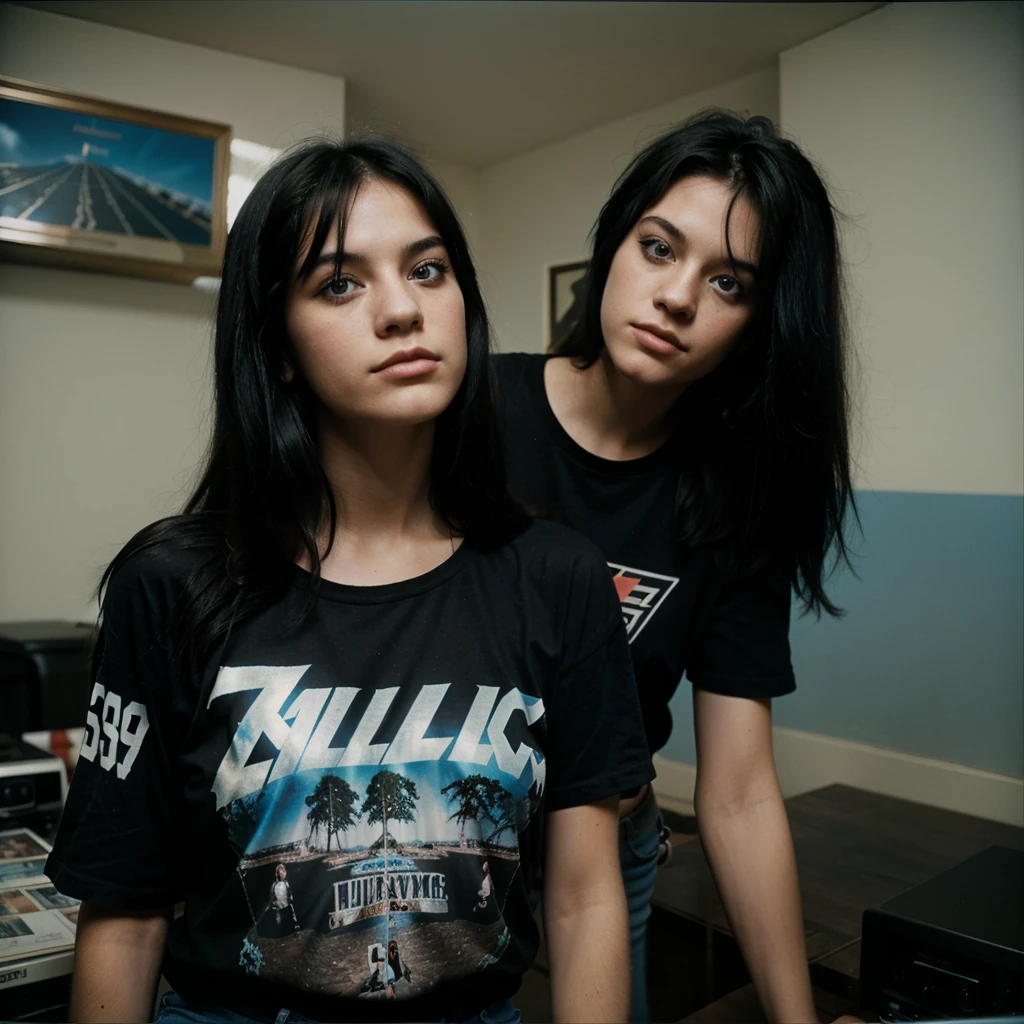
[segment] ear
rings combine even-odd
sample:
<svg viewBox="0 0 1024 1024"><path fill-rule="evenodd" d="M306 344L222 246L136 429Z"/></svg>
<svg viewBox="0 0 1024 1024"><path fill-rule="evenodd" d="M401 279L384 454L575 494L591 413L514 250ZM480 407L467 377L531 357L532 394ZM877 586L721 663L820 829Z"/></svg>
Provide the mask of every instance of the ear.
<svg viewBox="0 0 1024 1024"><path fill-rule="evenodd" d="M292 363L286 359L281 362L280 377L281 381L286 384L290 384L295 379L295 372Z"/></svg>

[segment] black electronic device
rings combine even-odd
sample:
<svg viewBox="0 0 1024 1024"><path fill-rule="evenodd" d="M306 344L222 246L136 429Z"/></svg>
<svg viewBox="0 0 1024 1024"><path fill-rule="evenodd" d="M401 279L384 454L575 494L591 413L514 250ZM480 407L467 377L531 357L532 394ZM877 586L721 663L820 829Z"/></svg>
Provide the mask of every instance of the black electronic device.
<svg viewBox="0 0 1024 1024"><path fill-rule="evenodd" d="M994 845L951 869L862 914L860 1004L889 1021L906 1021L1024 1015L1024 851Z"/></svg>
<svg viewBox="0 0 1024 1024"><path fill-rule="evenodd" d="M67 771L61 759L28 743L0 733L0 830L10 828L14 824L26 824L28 819L40 814L57 813L62 808L67 790Z"/></svg>
<svg viewBox="0 0 1024 1024"><path fill-rule="evenodd" d="M48 620L6 623L0 623L0 729L16 737L31 731L65 729L84 726L90 689L89 650L93 627L72 622Z"/></svg>

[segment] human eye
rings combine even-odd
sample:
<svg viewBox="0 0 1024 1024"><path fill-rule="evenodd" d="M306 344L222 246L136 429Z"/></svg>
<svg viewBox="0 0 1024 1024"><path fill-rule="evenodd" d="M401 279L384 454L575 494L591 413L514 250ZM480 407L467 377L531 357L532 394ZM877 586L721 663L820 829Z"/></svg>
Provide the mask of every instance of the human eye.
<svg viewBox="0 0 1024 1024"><path fill-rule="evenodd" d="M718 292L728 298L737 299L741 297L745 294L745 290L742 284L735 278L729 275L718 275L712 278L712 283Z"/></svg>
<svg viewBox="0 0 1024 1024"><path fill-rule="evenodd" d="M448 272L450 268L446 262L440 259L432 259L418 265L411 272L410 277L414 280L426 283L432 283L441 280Z"/></svg>
<svg viewBox="0 0 1024 1024"><path fill-rule="evenodd" d="M345 275L329 278L319 290L319 294L331 301L338 302L351 298L357 289L357 282L350 276Z"/></svg>
<svg viewBox="0 0 1024 1024"><path fill-rule="evenodd" d="M673 254L671 247L662 239L655 237L641 239L639 243L641 248L646 256L650 259L656 262L662 262L668 260Z"/></svg>

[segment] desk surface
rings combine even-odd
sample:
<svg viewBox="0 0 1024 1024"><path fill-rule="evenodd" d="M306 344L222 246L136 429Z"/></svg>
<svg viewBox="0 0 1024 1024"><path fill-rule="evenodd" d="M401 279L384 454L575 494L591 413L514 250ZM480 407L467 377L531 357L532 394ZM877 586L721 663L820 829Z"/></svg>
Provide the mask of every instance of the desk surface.
<svg viewBox="0 0 1024 1024"><path fill-rule="evenodd" d="M829 966L853 979L859 976L859 942L862 912L996 844L1024 850L1024 828L1004 824L839 785L832 785L785 801L791 827L799 873L808 957L811 962L829 960ZM671 863L658 872L654 900L657 906L699 922L707 922L725 934L732 935L698 840L675 851Z"/></svg>

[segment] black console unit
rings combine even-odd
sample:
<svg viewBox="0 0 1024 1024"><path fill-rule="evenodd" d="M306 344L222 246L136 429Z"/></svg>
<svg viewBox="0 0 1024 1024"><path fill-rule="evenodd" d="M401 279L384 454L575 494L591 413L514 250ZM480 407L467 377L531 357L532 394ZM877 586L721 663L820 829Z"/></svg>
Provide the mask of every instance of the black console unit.
<svg viewBox="0 0 1024 1024"><path fill-rule="evenodd" d="M90 686L89 653L93 630L91 626L64 621L39 621L0 623L0 730L16 737L28 731L66 729L85 725Z"/></svg>
<svg viewBox="0 0 1024 1024"><path fill-rule="evenodd" d="M889 1021L1024 1015L1024 851L993 846L951 869L862 914L861 1004Z"/></svg>

